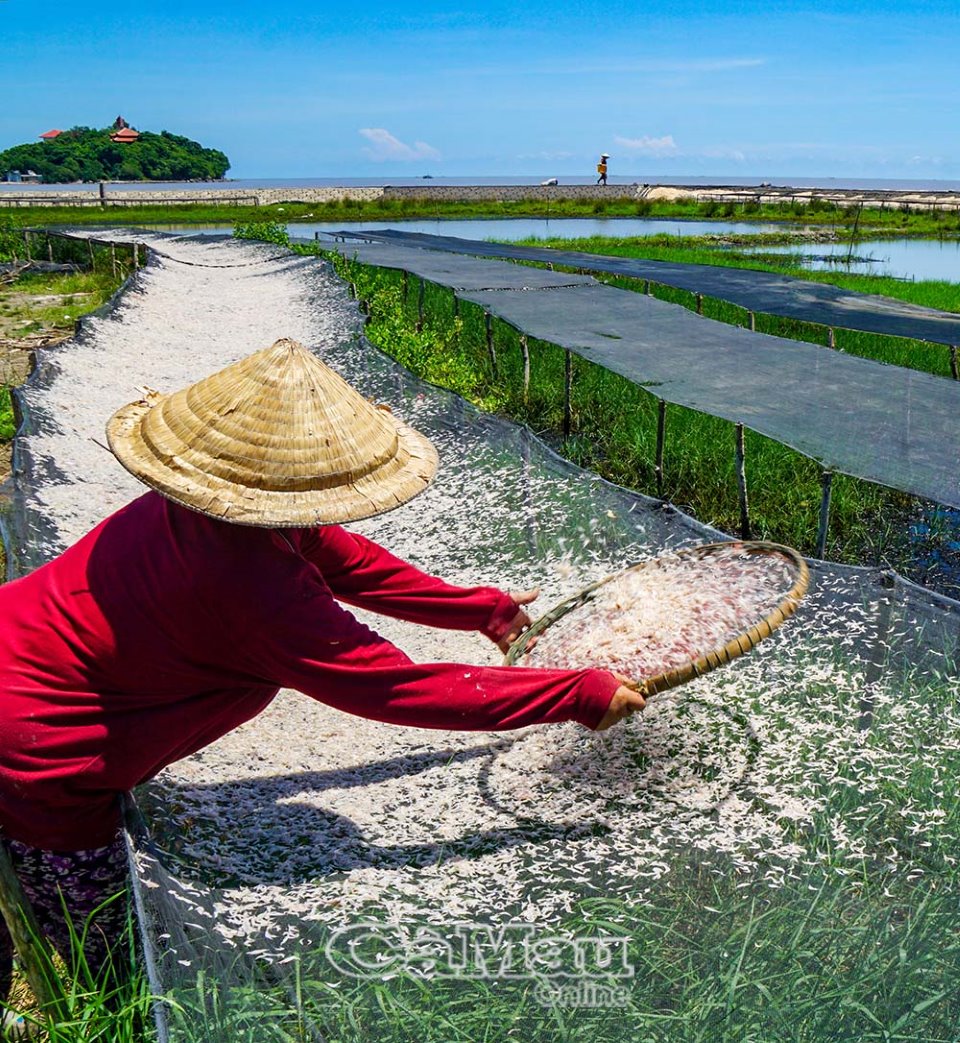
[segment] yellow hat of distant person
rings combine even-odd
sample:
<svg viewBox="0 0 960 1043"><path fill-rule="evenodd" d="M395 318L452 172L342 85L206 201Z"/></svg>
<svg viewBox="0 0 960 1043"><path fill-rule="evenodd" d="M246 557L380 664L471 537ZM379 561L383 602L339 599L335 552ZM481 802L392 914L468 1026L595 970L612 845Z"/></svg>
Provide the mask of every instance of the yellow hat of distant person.
<svg viewBox="0 0 960 1043"><path fill-rule="evenodd" d="M428 438L395 419L387 407L373 404L299 343L284 339L168 396L153 392L117 411L107 424L107 442L120 463L140 480L179 504L226 522L263 527L302 527L361 519L396 508L426 488L437 469L437 452Z"/></svg>

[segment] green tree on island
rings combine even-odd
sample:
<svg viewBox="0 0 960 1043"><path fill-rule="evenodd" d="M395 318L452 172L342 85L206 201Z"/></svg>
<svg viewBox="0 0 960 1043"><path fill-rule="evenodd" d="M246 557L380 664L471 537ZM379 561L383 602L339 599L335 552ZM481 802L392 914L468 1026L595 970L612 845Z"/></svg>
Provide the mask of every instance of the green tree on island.
<svg viewBox="0 0 960 1043"><path fill-rule="evenodd" d="M45 183L64 183L76 181L121 180L209 180L223 178L230 165L228 158L222 151L204 147L191 139L165 131L158 133L141 131L134 141L114 141L118 125L125 127L125 122L118 118L114 127L101 129L79 126L63 132L49 140L15 146L0 153L0 179L10 170L36 171Z"/></svg>

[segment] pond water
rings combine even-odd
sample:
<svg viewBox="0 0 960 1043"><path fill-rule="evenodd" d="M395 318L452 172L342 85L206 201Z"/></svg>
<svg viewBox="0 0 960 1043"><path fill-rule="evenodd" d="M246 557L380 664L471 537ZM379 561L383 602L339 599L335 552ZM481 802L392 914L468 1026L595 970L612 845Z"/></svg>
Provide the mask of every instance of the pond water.
<svg viewBox="0 0 960 1043"><path fill-rule="evenodd" d="M696 220L625 218L597 218L426 219L408 220L386 219L366 221L291 222L286 225L290 236L312 238L319 232L322 236L339 231L373 231L391 228L405 231L483 240L492 239L511 241L529 238L584 238L594 236L612 237L664 235L683 236L774 233L783 231L786 226L779 223L733 222ZM147 225L151 229L189 234L231 233L233 225L229 224L200 226L196 225Z"/></svg>
<svg viewBox="0 0 960 1043"><path fill-rule="evenodd" d="M785 230L782 224L725 221L596 217L590 218L535 219L478 219L390 220L351 222L291 222L286 226L290 236L313 239L318 236L322 239L337 231L372 231L393 228L407 231L482 240L491 239L510 241L532 238L584 238L594 236L614 237L667 235L680 236L774 233ZM960 240L892 239L861 242L851 249L849 244L833 243L800 244L778 247L763 247L763 252L793 253L809 269L883 275L910 280L943 280L960 283ZM149 225L153 229L191 235L210 234L230 234L231 224L205 225Z"/></svg>
<svg viewBox="0 0 960 1043"><path fill-rule="evenodd" d="M793 254L802 261L804 267L814 270L826 270L850 273L888 276L909 280L939 280L960 283L960 239L928 240L908 239L862 241L851 248L850 244L837 243L763 248L763 252Z"/></svg>

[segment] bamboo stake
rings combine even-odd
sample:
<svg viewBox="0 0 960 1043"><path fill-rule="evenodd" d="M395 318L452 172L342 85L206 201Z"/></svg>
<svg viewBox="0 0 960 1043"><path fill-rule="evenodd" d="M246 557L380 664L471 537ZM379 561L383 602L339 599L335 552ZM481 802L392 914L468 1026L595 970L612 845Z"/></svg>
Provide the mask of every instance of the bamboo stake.
<svg viewBox="0 0 960 1043"><path fill-rule="evenodd" d="M530 376L530 357L527 336L523 333L520 337L520 343L523 365L523 401L526 406L529 398Z"/></svg>
<svg viewBox="0 0 960 1043"><path fill-rule="evenodd" d="M424 323L424 307L425 285L425 280L420 279L418 283L417 306L417 312L418 316L415 329L418 333L422 331Z"/></svg>
<svg viewBox="0 0 960 1043"><path fill-rule="evenodd" d="M756 317L754 311L748 311L748 327L751 332L756 332Z"/></svg>
<svg viewBox="0 0 960 1043"><path fill-rule="evenodd" d="M117 275L117 263L116 248L115 244L111 242L110 246L111 256L112 273L115 278Z"/></svg>
<svg viewBox="0 0 960 1043"><path fill-rule="evenodd" d="M566 349L565 354L565 384L564 407L563 430L564 437L569 437L572 426L572 411L571 407L572 389L572 355L570 351Z"/></svg>
<svg viewBox="0 0 960 1043"><path fill-rule="evenodd" d="M832 473L824 470L821 481L822 490L817 543L817 557L821 559L825 558L826 547L828 532L832 487Z"/></svg>
<svg viewBox="0 0 960 1043"><path fill-rule="evenodd" d="M655 473L658 499L663 499L664 475L664 470L663 466L665 437L666 401L660 398L658 405L657 439L656 448Z"/></svg>
<svg viewBox="0 0 960 1043"><path fill-rule="evenodd" d="M703 294L698 292L695 296L696 304L696 314L703 316Z"/></svg>
<svg viewBox="0 0 960 1043"><path fill-rule="evenodd" d="M31 905L23 891L4 842L0 841L0 908L27 980L46 1017L54 1023L66 1023L69 1019L67 1001L53 966L51 951L40 929Z"/></svg>
<svg viewBox="0 0 960 1043"><path fill-rule="evenodd" d="M493 322L492 315L489 311L485 311L485 320L486 342L493 376L497 376L498 369L496 351L494 339Z"/></svg>
<svg viewBox="0 0 960 1043"><path fill-rule="evenodd" d="M29 263L32 259L31 252L31 234L30 230L24 230L25 258Z"/></svg>
<svg viewBox="0 0 960 1043"><path fill-rule="evenodd" d="M735 425L736 430L735 451L736 475L740 512L740 529L741 539L750 540L750 525L746 478L745 473L745 458L744 429L741 423Z"/></svg>
<svg viewBox="0 0 960 1043"><path fill-rule="evenodd" d="M950 358L951 374L954 380L960 380L960 367L958 367L958 346L953 344L950 348Z"/></svg>
<svg viewBox="0 0 960 1043"><path fill-rule="evenodd" d="M835 331L833 327L828 328L827 345L829 348L834 349L836 348L836 342Z"/></svg>

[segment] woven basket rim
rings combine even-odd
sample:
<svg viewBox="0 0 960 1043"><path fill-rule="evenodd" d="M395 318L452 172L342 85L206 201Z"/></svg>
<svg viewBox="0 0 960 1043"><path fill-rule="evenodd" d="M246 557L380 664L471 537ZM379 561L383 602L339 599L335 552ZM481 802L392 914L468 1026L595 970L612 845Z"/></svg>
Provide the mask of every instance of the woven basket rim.
<svg viewBox="0 0 960 1043"><path fill-rule="evenodd" d="M747 541L731 540L687 547L636 563L590 584L559 603L535 621L511 646L504 658L504 665L514 665L525 655L528 643L558 620L586 602L596 590L628 573L654 567L666 558L707 558L723 550L738 549L749 554L777 554L787 559L797 572L791 589L764 618L746 628L723 645L708 651L680 667L640 680L632 681L627 685L646 697L675 687L710 672L744 654L775 631L795 612L809 585L809 567L800 553L789 546L767 541Z"/></svg>

